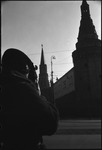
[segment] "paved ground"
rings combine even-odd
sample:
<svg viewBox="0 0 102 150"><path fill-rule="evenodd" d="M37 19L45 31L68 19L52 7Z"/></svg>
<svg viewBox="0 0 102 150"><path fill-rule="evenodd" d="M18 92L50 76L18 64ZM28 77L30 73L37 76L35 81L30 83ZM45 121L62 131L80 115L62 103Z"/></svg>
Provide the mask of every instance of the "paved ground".
<svg viewBox="0 0 102 150"><path fill-rule="evenodd" d="M44 136L43 138L47 148L50 149L101 149L101 121L99 120L64 120L59 122L59 126L57 132L56 131L55 135L49 136Z"/></svg>

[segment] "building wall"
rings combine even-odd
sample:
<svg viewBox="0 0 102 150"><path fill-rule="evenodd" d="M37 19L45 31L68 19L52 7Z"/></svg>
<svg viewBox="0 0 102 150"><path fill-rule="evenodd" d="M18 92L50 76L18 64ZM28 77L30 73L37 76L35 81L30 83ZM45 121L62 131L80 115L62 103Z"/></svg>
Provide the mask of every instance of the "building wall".
<svg viewBox="0 0 102 150"><path fill-rule="evenodd" d="M78 114L77 116L76 111L78 110L76 106L77 102L75 99L76 99L76 95L75 91L74 91L70 92L70 93L63 96L55 100L56 106L58 108L60 116L60 119L74 119L78 118Z"/></svg>
<svg viewBox="0 0 102 150"><path fill-rule="evenodd" d="M89 63L89 72L90 80L90 84L91 92L90 90L92 98L93 99L100 99L101 97L101 50L100 48L100 52L96 52L96 53L92 55L94 56L90 58Z"/></svg>
<svg viewBox="0 0 102 150"><path fill-rule="evenodd" d="M74 64L75 80L75 87L77 94L77 100L79 101L83 101L83 102L90 99L90 88L89 79L90 81L89 77L89 73L88 62L88 57L86 53L87 52L81 51L77 51L77 50L73 52L73 60Z"/></svg>
<svg viewBox="0 0 102 150"><path fill-rule="evenodd" d="M74 81L74 69L73 68L69 71L61 78L54 84L54 99L57 99L75 90Z"/></svg>
<svg viewBox="0 0 102 150"><path fill-rule="evenodd" d="M82 118L85 119L97 119L101 117L101 47L85 47L87 48L77 51L79 50L74 51L72 57L73 55L74 68L73 68L68 72L58 81L54 84L54 88L55 98L56 105L59 110L60 115L61 119L69 118L78 119ZM65 81L69 83L67 83L67 85L71 85L69 84L72 83L74 88L71 87L71 90L68 90L68 86L65 86ZM70 81L75 81L73 82L68 82L67 78L68 76L69 78L71 74L72 75L74 79Z"/></svg>

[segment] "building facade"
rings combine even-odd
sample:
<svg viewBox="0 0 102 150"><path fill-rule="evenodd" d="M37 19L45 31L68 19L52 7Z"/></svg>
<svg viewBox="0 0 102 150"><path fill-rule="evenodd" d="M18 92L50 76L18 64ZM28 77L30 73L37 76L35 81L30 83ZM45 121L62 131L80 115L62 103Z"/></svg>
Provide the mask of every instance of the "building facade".
<svg viewBox="0 0 102 150"><path fill-rule="evenodd" d="M80 105L81 106L79 107L84 106L82 107L85 112L86 109L89 114L93 112L94 117L95 115L94 113L98 114L100 113L101 95L101 42L98 38L98 36L96 32L95 27L91 18L90 13L89 6L86 0L83 0L81 7L81 18L79 30L78 41L76 44L76 49L72 54L74 66L75 83L76 95L77 100Z"/></svg>
<svg viewBox="0 0 102 150"><path fill-rule="evenodd" d="M100 118L101 116L101 40L99 40L92 19L91 19L89 6L86 0L82 0L81 11L81 18L78 37L78 40L76 44L76 49L72 54L73 61L74 67L69 71L55 83L54 84L54 99L59 110L60 116L62 119L69 118L88 118L86 119ZM52 95L47 94L47 97L50 97Z"/></svg>

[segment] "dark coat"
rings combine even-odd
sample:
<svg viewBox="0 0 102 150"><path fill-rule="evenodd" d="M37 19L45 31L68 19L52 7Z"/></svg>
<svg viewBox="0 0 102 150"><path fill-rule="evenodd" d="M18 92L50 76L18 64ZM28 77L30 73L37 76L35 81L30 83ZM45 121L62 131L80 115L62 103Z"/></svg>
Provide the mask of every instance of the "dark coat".
<svg viewBox="0 0 102 150"><path fill-rule="evenodd" d="M6 143L10 146L14 146L13 149L17 147L18 149L22 149L26 147L26 148L30 146L31 148L35 146L40 140L43 135L51 135L55 133L57 129L58 125L58 112L55 106L49 102L44 98L40 96L39 95L34 84L29 80L26 78L21 74L17 72L13 72L9 75L3 75L1 76L2 94L1 105L3 106L2 109L2 123L4 131L3 137L5 142Z"/></svg>

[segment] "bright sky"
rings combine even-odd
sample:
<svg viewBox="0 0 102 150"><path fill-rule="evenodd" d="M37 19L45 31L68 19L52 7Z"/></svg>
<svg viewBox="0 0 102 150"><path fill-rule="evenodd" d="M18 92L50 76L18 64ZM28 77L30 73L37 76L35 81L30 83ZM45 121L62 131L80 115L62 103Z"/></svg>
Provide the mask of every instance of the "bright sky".
<svg viewBox="0 0 102 150"><path fill-rule="evenodd" d="M72 53L75 49L75 43L76 45L78 35L81 17L81 14L80 7L82 3L81 1L10 1L2 3L1 16L1 46L2 54L8 48L17 48L21 50L27 54L35 64L39 67L41 55L41 44L43 44L44 54L45 58L45 62L47 65L49 78L50 80L51 70L51 56L55 55L56 59L53 60L54 82L56 77L60 78L62 76L67 72L73 67L72 54ZM100 40L101 38L101 2L99 1L88 1L88 3L90 7L90 11L91 17L95 26L95 27ZM38 69L37 74L39 74L39 70Z"/></svg>

